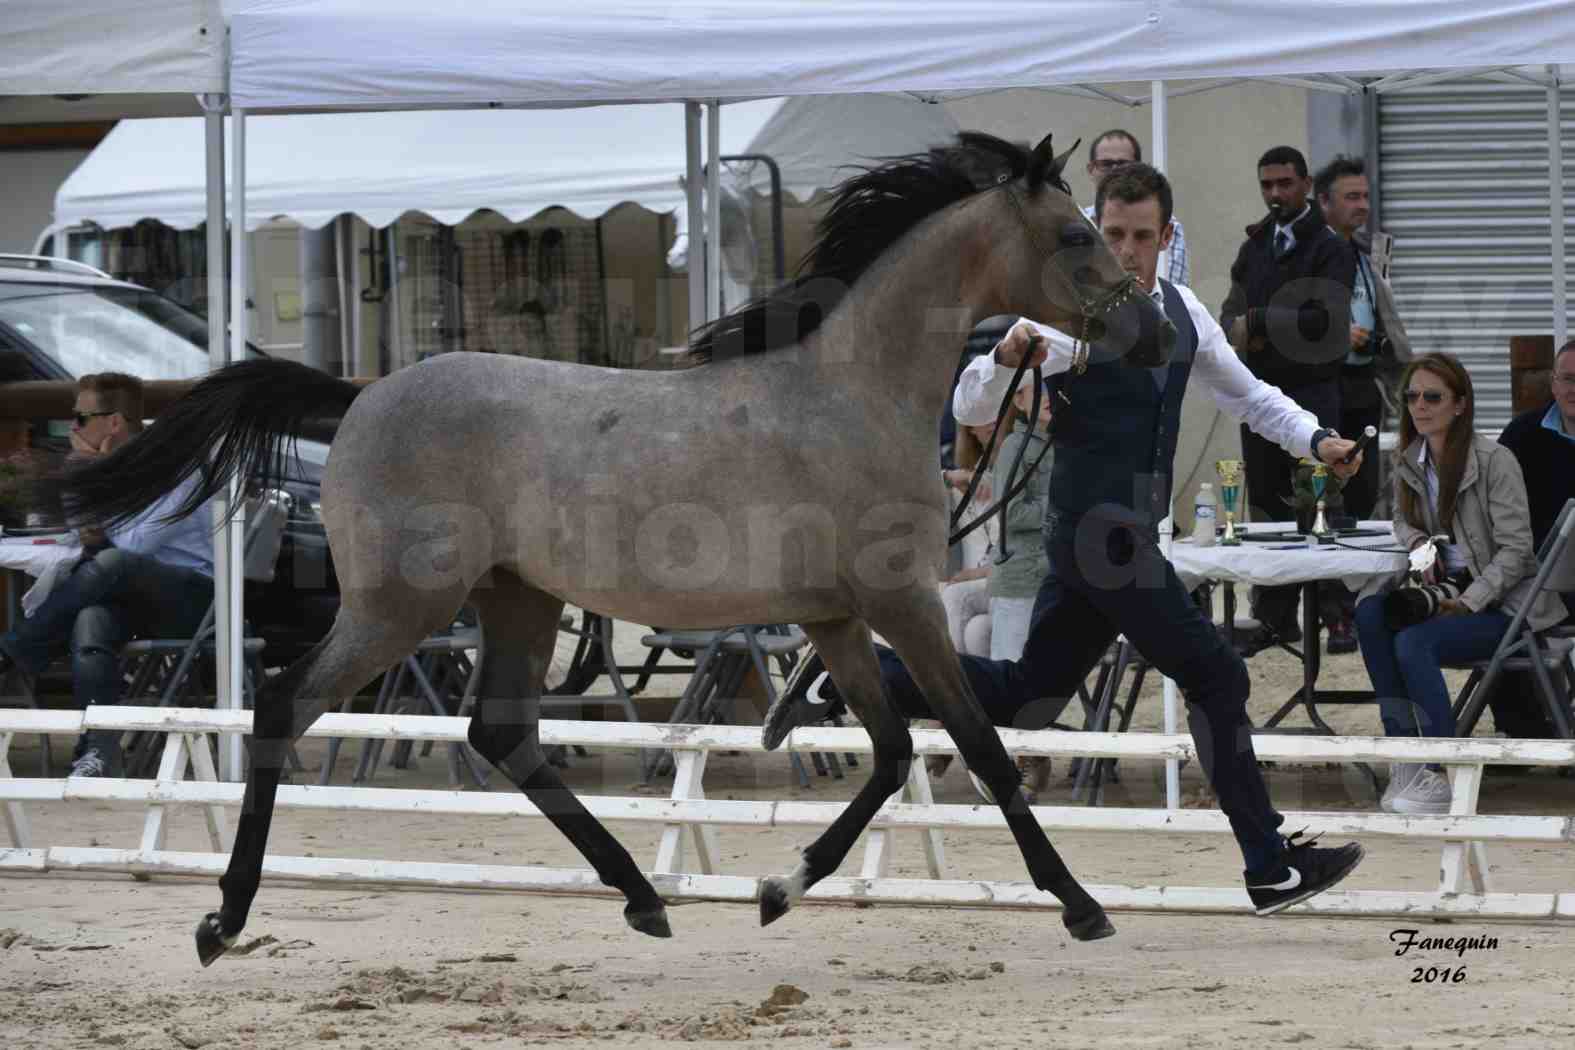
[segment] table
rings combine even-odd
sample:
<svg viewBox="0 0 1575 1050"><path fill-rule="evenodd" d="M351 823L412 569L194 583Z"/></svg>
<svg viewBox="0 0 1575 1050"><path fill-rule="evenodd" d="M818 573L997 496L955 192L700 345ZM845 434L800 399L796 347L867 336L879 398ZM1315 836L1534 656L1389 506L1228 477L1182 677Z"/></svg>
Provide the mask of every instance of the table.
<svg viewBox="0 0 1575 1050"><path fill-rule="evenodd" d="M0 536L0 569L18 570L36 578L38 582L21 597L21 608L29 616L48 595L62 570L75 563L83 551L74 533L66 532L51 536Z"/></svg>
<svg viewBox="0 0 1575 1050"><path fill-rule="evenodd" d="M1377 697L1370 691L1316 689L1316 682L1321 663L1320 626L1316 605L1316 582L1335 578L1357 593L1372 578L1392 576L1408 567L1407 555L1397 549L1390 522L1359 522L1359 530L1377 534L1339 537L1339 544L1307 545L1305 541L1258 541L1246 539L1237 547L1199 547L1187 539L1173 544L1171 560L1184 586L1190 590L1209 580L1227 583L1225 617L1228 631L1233 629L1235 602L1232 584L1301 586L1304 629L1303 650L1281 642L1280 646L1303 662L1303 684L1261 728L1286 732L1334 733L1316 710L1319 703L1373 703ZM1291 533L1296 529L1293 523L1253 523L1248 534ZM1281 722L1299 705L1305 708L1310 728L1281 728Z"/></svg>

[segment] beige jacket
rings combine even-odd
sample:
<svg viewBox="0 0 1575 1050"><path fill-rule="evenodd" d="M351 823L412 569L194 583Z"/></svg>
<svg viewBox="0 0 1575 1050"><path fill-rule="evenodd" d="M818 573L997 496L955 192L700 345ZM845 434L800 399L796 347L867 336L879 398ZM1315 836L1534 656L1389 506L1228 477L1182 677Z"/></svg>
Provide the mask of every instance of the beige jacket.
<svg viewBox="0 0 1575 1050"><path fill-rule="evenodd" d="M1512 615L1523 607L1531 591L1537 569L1524 478L1518 461L1510 450L1478 435L1472 442L1456 503L1454 519L1450 530L1441 529L1429 504L1423 469L1418 460L1424 438L1415 440L1394 462L1394 530L1399 546L1410 549L1430 535L1449 531L1466 560L1474 580L1460 598L1474 612L1497 605ZM1557 624L1566 614L1562 602L1551 592L1542 593L1526 617L1535 631ZM1427 516L1429 531L1418 530L1402 517L1399 493L1402 484L1414 490ZM1403 581L1404 573L1363 590L1365 595L1385 591Z"/></svg>

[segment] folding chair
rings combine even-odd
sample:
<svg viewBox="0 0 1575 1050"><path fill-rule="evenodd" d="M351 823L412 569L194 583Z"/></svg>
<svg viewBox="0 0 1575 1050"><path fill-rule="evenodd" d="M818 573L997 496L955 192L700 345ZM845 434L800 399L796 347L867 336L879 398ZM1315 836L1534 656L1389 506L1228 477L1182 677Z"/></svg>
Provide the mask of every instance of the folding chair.
<svg viewBox="0 0 1575 1050"><path fill-rule="evenodd" d="M767 692L768 705L777 699L767 661L775 657L784 676L789 673L797 660L797 652L807 644L807 636L795 625L741 625L717 631L679 630L658 632L642 637L642 644L652 648L697 653L693 673L670 718L670 722L712 724L730 721L733 703L748 672L753 667ZM668 752L657 750L643 756L642 767L646 781L666 772L671 760ZM808 777L796 752L791 757L802 787L808 785Z"/></svg>
<svg viewBox="0 0 1575 1050"><path fill-rule="evenodd" d="M202 694L198 659L215 652L216 608L211 603L195 632L190 638L169 639L151 638L134 639L125 646L121 660L123 675L130 680L124 694L124 703L148 702L155 706L172 706L180 697ZM246 580L264 583L272 581L294 497L282 490L270 489L247 501L242 574ZM243 703L250 709L264 674L260 655L266 643L247 629L243 630ZM159 757L163 734L137 733L125 751L125 770L133 776L151 772ZM292 748L290 760L294 769L301 768Z"/></svg>
<svg viewBox="0 0 1575 1050"><path fill-rule="evenodd" d="M424 705L430 714L468 716L478 693L485 652L483 629L460 620L445 631L430 636L385 673L372 714L395 713ZM471 749L462 742L449 743L449 782L451 790L460 787L460 764L466 765L477 787L485 787L488 775ZM364 784L374 775L384 750L384 739L364 739L351 782ZM319 779L321 785L329 784L343 739L331 737ZM403 740L396 745L391 763L395 768L406 768L412 743ZM354 697L346 699L340 710L349 712ZM430 752L429 741L422 754Z"/></svg>
<svg viewBox="0 0 1575 1050"><path fill-rule="evenodd" d="M1575 594L1575 497L1567 501L1537 555L1538 568L1532 589L1511 622L1490 660L1465 663L1445 662L1443 666L1473 671L1454 704L1458 737L1471 735L1501 671L1530 671L1545 712L1559 737L1572 740L1572 701L1575 697L1575 675L1568 662L1575 640L1567 626L1561 625L1539 632L1531 629L1525 618L1542 593ZM1552 675L1555 671L1565 678L1562 693L1554 687Z"/></svg>

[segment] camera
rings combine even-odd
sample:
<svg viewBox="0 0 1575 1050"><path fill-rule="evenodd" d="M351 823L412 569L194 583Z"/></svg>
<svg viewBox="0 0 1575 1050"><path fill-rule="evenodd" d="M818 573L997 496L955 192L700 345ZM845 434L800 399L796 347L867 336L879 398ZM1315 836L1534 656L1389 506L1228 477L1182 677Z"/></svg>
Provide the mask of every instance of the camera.
<svg viewBox="0 0 1575 1050"><path fill-rule="evenodd" d="M1464 588L1457 583L1446 579L1434 584L1409 584L1389 592L1383 599L1383 611L1385 623L1391 633L1395 633L1425 621L1436 615L1442 602L1447 599L1458 599Z"/></svg>

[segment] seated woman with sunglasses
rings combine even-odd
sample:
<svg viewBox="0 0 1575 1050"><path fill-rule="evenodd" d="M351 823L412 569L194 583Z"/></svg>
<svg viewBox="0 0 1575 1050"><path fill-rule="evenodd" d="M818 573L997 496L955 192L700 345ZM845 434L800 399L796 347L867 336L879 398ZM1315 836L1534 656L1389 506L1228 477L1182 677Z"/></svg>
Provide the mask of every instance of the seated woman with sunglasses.
<svg viewBox="0 0 1575 1050"><path fill-rule="evenodd" d="M1517 458L1507 449L1474 433L1474 395L1469 375L1454 355L1435 353L1416 358L1407 366L1401 382L1406 406L1393 465L1393 526L1399 545L1411 549L1439 536L1437 563L1423 582L1433 589L1431 597L1410 603L1386 592L1408 584L1404 577L1370 586L1357 606L1355 625L1387 735L1455 736L1456 729L1441 663L1491 658L1513 615L1530 596L1535 561L1525 484ZM1413 814L1447 814L1452 793L1440 767L1396 763L1381 805L1386 811ZM1527 617L1538 630L1560 619L1555 595L1541 596Z"/></svg>

